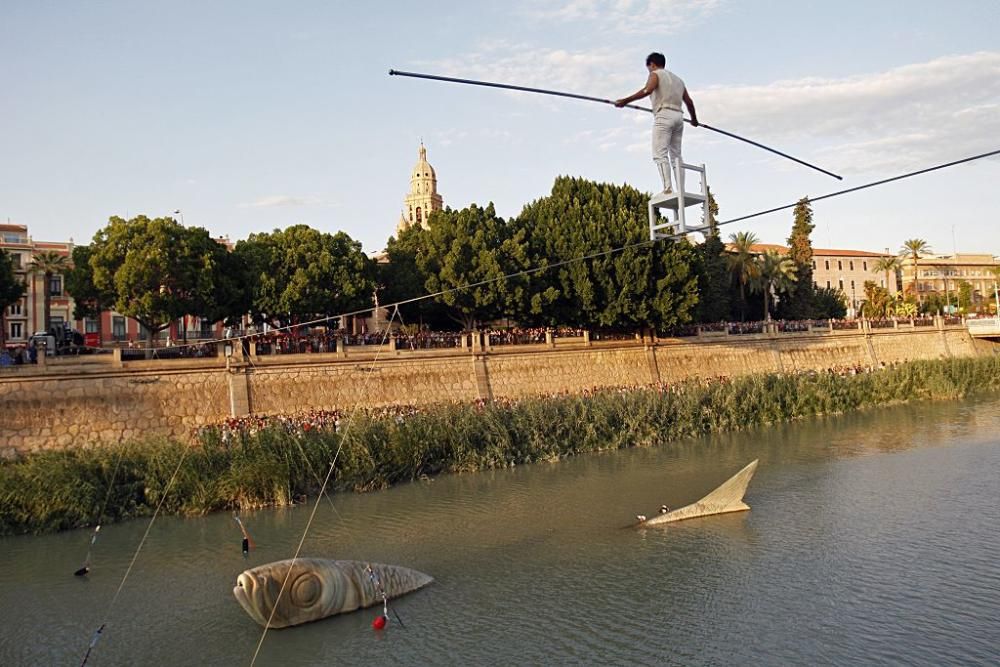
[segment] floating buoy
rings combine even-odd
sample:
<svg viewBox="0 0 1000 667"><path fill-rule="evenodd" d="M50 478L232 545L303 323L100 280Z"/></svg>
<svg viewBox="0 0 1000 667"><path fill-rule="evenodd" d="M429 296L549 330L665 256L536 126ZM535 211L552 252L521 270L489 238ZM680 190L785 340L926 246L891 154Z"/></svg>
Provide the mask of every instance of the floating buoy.
<svg viewBox="0 0 1000 667"><path fill-rule="evenodd" d="M387 618L384 614L378 616L373 620L372 625L373 629L377 630L381 630L385 628L387 623Z"/></svg>

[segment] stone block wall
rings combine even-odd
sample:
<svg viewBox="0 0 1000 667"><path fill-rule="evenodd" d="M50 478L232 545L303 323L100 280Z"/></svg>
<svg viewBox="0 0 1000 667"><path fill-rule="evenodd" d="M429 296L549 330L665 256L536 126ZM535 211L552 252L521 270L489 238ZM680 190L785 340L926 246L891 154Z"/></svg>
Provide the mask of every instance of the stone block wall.
<svg viewBox="0 0 1000 667"><path fill-rule="evenodd" d="M396 404L419 404L474 400L477 396L477 387L471 354L446 357L440 356L410 360L391 358L380 360L373 366L371 361L347 362L327 362L316 365L260 366L253 368L247 375L250 410L258 414L286 414L315 409L349 408L359 403L377 406Z"/></svg>
<svg viewBox="0 0 1000 667"><path fill-rule="evenodd" d="M20 375L0 376L0 456L9 457L46 449L116 444L136 437L159 436L190 439L198 427L222 422L231 413L279 414L331 408L350 409L356 405L423 404L580 391L594 387L634 385L763 372L784 372L996 353L998 344L971 338L964 329L902 331L761 335L705 341L671 340L657 342L624 341L591 346L528 345L498 349L495 353L458 349L427 354L407 351L373 361L318 355L313 359L290 355L288 361L276 358L230 369L177 362L143 362L140 368L62 371L39 369Z"/></svg>
<svg viewBox="0 0 1000 667"><path fill-rule="evenodd" d="M500 397L517 398L527 396L584 390L592 387L649 384L656 380L651 374L648 357L643 346L632 343L628 347L610 348L579 348L569 351L538 352L523 354L505 354L486 357L489 388L494 398Z"/></svg>
<svg viewBox="0 0 1000 667"><path fill-rule="evenodd" d="M65 448L117 443L142 436L155 435L188 439L197 427L221 422L229 413L229 390L226 372L214 369L204 371L156 374L123 372L69 377L58 375L43 375L0 380L0 456L8 457L44 449Z"/></svg>

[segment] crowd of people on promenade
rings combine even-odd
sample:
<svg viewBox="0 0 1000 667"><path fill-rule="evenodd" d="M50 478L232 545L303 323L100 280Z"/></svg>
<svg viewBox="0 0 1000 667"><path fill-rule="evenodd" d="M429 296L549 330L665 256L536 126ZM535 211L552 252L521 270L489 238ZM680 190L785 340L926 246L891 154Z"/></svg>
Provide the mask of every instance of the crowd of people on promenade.
<svg viewBox="0 0 1000 667"><path fill-rule="evenodd" d="M361 333L351 333L343 329L314 330L303 333L286 330L248 335L246 341L255 343L258 355L337 352L338 345L359 346L387 344L391 338L395 340L396 349L433 349L461 347L463 336L469 343L469 332L422 329L415 331L404 329L366 331ZM582 337L585 329L572 327L506 327L481 329L489 345L503 345L545 343L547 332L556 337ZM597 332L594 339L611 339L618 335L613 332Z"/></svg>
<svg viewBox="0 0 1000 667"><path fill-rule="evenodd" d="M489 345L509 345L546 343L546 334L551 333L554 338L560 338L583 337L585 329L581 328L567 327L507 327L503 328L491 328L483 331Z"/></svg>

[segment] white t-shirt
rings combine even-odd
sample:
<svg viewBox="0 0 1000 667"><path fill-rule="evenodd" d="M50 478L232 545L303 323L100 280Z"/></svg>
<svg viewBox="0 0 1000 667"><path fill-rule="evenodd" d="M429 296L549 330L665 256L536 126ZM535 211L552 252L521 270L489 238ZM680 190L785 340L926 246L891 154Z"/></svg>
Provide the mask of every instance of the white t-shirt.
<svg viewBox="0 0 1000 667"><path fill-rule="evenodd" d="M658 69L653 72L657 76L658 84L651 94L652 100L652 106L654 113L664 109L669 109L680 111L686 84L678 77L665 69Z"/></svg>

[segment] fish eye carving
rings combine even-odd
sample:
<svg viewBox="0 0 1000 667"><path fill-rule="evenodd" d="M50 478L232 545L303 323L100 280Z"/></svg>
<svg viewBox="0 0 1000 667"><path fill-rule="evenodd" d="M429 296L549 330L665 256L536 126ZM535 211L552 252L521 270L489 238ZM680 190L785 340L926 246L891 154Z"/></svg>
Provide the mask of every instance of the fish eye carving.
<svg viewBox="0 0 1000 667"><path fill-rule="evenodd" d="M320 599L322 595L322 583L316 575L310 572L306 572L296 578L291 587L291 601L296 607L307 608L316 604Z"/></svg>

